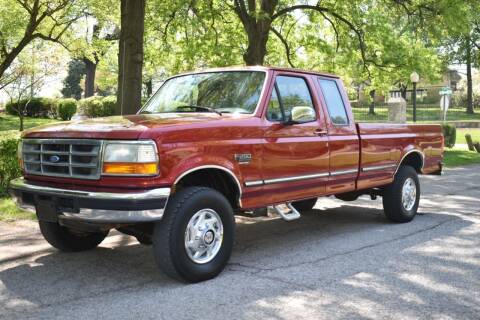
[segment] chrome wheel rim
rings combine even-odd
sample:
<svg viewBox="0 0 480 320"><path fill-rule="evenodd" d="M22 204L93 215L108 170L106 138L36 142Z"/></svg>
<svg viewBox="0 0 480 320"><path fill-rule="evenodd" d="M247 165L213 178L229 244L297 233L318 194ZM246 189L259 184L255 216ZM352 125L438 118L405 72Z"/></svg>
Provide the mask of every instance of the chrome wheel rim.
<svg viewBox="0 0 480 320"><path fill-rule="evenodd" d="M405 210L410 211L414 206L416 202L417 190L415 182L412 178L407 178L403 185L402 192L402 204Z"/></svg>
<svg viewBox="0 0 480 320"><path fill-rule="evenodd" d="M223 239L223 225L220 217L213 209L202 209L194 214L189 221L189 222L185 231L185 238L184 236L185 247L188 257L194 262L198 264L204 264L214 259L220 250Z"/></svg>

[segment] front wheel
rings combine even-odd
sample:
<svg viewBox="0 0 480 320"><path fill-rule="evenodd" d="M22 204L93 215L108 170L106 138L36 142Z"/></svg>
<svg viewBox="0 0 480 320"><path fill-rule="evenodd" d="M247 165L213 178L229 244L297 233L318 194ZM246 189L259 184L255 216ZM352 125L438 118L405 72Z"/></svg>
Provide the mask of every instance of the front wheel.
<svg viewBox="0 0 480 320"><path fill-rule="evenodd" d="M197 282L207 280L215 277L224 269L230 257L233 246L235 223L232 207L228 201L222 194L215 190L203 187L188 187L177 192L170 198L163 219L155 224L152 240L155 259L161 270L171 277L189 282Z"/></svg>
<svg viewBox="0 0 480 320"><path fill-rule="evenodd" d="M96 247L104 240L108 233L108 231L104 232L81 232L62 226L57 223L43 221L39 221L40 231L47 242L58 250L66 252L76 252L90 250Z"/></svg>
<svg viewBox="0 0 480 320"><path fill-rule="evenodd" d="M411 221L415 216L418 209L420 197L420 186L417 173L413 167L407 166L401 166L395 175L393 183L384 190L383 199L383 206L386 217L392 221L402 223Z"/></svg>

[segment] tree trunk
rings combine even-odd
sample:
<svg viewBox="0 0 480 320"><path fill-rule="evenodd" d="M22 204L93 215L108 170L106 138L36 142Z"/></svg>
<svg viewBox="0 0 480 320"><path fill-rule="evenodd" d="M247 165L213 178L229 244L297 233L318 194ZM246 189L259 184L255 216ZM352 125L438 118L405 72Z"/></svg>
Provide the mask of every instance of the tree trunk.
<svg viewBox="0 0 480 320"><path fill-rule="evenodd" d="M93 96L95 92L95 79L96 73L97 63L94 62L87 58L83 58L83 61L85 65L85 85L84 98L87 98Z"/></svg>
<svg viewBox="0 0 480 320"><path fill-rule="evenodd" d="M407 100L407 86L402 84L401 86L400 84L400 88L401 96L404 100Z"/></svg>
<svg viewBox="0 0 480 320"><path fill-rule="evenodd" d="M146 93L147 97L150 97L153 93L153 86L152 79L150 79L146 82L145 83L146 89Z"/></svg>
<svg viewBox="0 0 480 320"><path fill-rule="evenodd" d="M470 37L467 37L466 40L465 46L466 54L467 76L467 104L466 113L468 114L472 114L474 113L473 102L473 91L472 70L472 63L471 46L471 42Z"/></svg>
<svg viewBox="0 0 480 320"><path fill-rule="evenodd" d="M263 29L267 26L260 27L258 23L253 26L247 28L248 38L248 45L247 50L243 56L245 62L247 66L258 65L263 65L265 57L267 51L266 47L269 35L270 23L268 23L268 29Z"/></svg>
<svg viewBox="0 0 480 320"><path fill-rule="evenodd" d="M21 115L20 111L18 114L19 118L19 123L20 123L19 127L19 131L22 132L24 129L24 117L22 113Z"/></svg>
<svg viewBox="0 0 480 320"><path fill-rule="evenodd" d="M374 115L375 113L375 102L376 90L371 90L369 93L370 96L372 100L370 105L369 108L369 114Z"/></svg>
<svg viewBox="0 0 480 320"><path fill-rule="evenodd" d="M133 114L137 112L141 105L142 79L143 55L144 57L143 46L144 28L145 6L145 0L121 0L121 26L119 46L119 68L117 98L117 114Z"/></svg>

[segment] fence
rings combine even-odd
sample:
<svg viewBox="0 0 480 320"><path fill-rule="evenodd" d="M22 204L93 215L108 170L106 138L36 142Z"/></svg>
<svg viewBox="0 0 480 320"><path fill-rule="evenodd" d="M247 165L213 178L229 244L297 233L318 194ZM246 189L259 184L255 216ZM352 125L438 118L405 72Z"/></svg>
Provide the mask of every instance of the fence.
<svg viewBox="0 0 480 320"><path fill-rule="evenodd" d="M356 121L361 122L383 122L388 121L388 105L384 104L376 104L372 113L369 105L352 106L353 113ZM443 115L439 105L423 104L417 104L416 116L417 122L438 122L443 121ZM447 115L447 121L462 120L480 120L480 116L477 110L475 115L468 115L465 108L449 108ZM409 104L407 107L407 121L412 122L413 120L413 106Z"/></svg>

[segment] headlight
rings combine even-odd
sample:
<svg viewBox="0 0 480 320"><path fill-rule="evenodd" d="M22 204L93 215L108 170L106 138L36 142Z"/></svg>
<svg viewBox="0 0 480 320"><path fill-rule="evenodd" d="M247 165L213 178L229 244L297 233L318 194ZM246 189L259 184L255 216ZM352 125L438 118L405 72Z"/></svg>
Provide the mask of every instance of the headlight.
<svg viewBox="0 0 480 320"><path fill-rule="evenodd" d="M158 174L158 156L156 146L153 141L137 141L133 142L107 142L104 149L103 156L103 169L102 171L104 175L154 175Z"/></svg>

